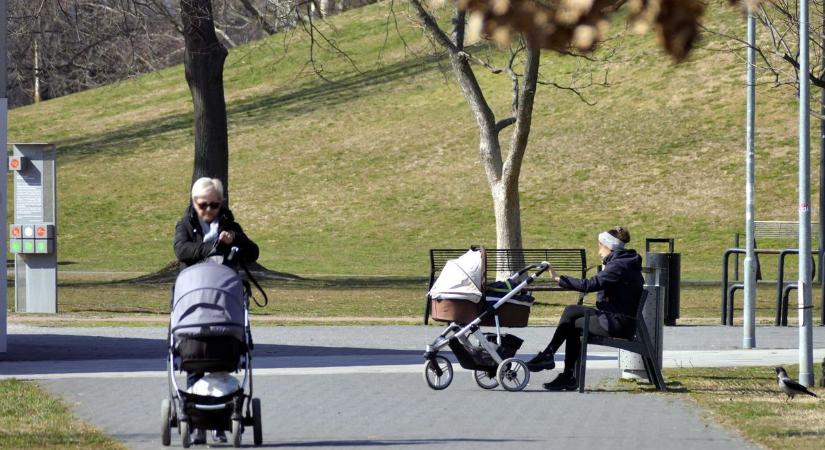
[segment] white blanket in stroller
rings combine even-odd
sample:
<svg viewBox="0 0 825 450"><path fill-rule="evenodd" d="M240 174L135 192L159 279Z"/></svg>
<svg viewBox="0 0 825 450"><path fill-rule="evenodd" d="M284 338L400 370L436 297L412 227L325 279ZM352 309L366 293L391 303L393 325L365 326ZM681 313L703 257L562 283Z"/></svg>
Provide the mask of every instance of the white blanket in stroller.
<svg viewBox="0 0 825 450"><path fill-rule="evenodd" d="M213 372L205 375L195 383L188 389L189 393L202 396L222 397L235 392L241 388L239 380L226 372Z"/></svg>

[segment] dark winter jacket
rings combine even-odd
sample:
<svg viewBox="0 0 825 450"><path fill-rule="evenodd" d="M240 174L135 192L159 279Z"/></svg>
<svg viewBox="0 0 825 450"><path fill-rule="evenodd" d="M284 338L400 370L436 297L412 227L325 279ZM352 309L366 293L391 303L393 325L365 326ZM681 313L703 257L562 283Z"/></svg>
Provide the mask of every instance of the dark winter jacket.
<svg viewBox="0 0 825 450"><path fill-rule="evenodd" d="M614 251L605 258L603 269L592 278L584 279L579 279L564 275L560 277L559 286L563 288L586 293L591 292L598 292L596 306L599 311L598 315L600 323L612 336L624 336L631 335L635 329L635 317L643 288L644 280L641 272L642 260L635 250L628 249Z"/></svg>
<svg viewBox="0 0 825 450"><path fill-rule="evenodd" d="M229 209L222 206L216 217L219 222L219 231L231 231L235 233L234 239L231 245L227 245L216 240L211 242L203 243L203 234L196 212L191 204L186 210L181 220L177 223L174 244L175 255L184 268L197 263L211 255L218 254L226 258L229 254L233 246L239 249L237 256L247 264L256 261L259 255L259 247L246 236L239 224L234 221L234 216Z"/></svg>

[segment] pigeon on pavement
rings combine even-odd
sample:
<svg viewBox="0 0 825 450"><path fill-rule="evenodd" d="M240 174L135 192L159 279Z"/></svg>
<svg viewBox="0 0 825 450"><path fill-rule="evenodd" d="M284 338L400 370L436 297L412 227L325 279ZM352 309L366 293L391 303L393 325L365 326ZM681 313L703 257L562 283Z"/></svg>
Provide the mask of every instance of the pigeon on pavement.
<svg viewBox="0 0 825 450"><path fill-rule="evenodd" d="M778 384L781 389L788 397L786 401L794 398L798 394L806 394L814 397L818 397L806 388L806 387L789 378L786 371L783 367L776 367L775 370L777 374Z"/></svg>

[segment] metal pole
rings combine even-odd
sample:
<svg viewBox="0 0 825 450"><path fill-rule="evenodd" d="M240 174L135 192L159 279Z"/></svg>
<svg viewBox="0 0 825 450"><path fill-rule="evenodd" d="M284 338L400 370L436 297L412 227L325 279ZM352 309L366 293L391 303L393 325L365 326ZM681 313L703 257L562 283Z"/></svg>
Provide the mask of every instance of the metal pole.
<svg viewBox="0 0 825 450"><path fill-rule="evenodd" d="M755 17L749 5L747 20L747 99L746 128L746 196L745 230L746 234L746 255L744 260L745 280L744 290L745 294L743 313L743 348L750 349L756 346L755 335L756 285L756 268L754 262L754 236L755 196L754 181L755 177L754 158L755 102Z"/></svg>
<svg viewBox="0 0 825 450"><path fill-rule="evenodd" d="M7 238L8 234L7 215L7 183L3 181L0 185L0 227L2 231L2 238L0 238L0 253L3 262L0 268L0 352L7 351L7 280ZM7 24L7 0L0 0L0 161L8 163L7 144L7 85L6 73L7 67L6 60L7 56L6 46Z"/></svg>
<svg viewBox="0 0 825 450"><path fill-rule="evenodd" d="M812 343L812 305L810 260L811 248L810 235L811 231L810 210L810 154L809 93L809 15L808 0L799 1L799 151L799 276L798 287L799 343L799 382L805 386L813 386Z"/></svg>
<svg viewBox="0 0 825 450"><path fill-rule="evenodd" d="M825 119L820 119L820 140L819 183L819 207L818 230L818 278L820 286L820 296L822 308L821 310L820 325L825 325L825 267L822 266L825 261L825 219L822 212L825 211ZM821 88L821 101L820 110L823 118L825 115L825 88ZM825 9L823 12L823 30L825 30ZM825 57L822 57L822 68L825 72ZM825 48L825 38L823 38L823 48Z"/></svg>

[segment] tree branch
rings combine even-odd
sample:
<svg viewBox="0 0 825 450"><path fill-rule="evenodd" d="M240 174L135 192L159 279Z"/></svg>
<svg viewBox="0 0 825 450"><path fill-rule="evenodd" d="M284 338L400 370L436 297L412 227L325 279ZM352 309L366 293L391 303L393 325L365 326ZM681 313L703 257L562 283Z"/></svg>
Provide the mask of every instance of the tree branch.
<svg viewBox="0 0 825 450"><path fill-rule="evenodd" d="M516 122L516 118L511 116L501 120L497 122L495 126L495 130L497 134L499 133L505 128L509 126L514 124Z"/></svg>
<svg viewBox="0 0 825 450"><path fill-rule="evenodd" d="M419 19L428 31L439 44L453 54L459 53L459 50L437 23L434 17L424 8L419 0L409 0Z"/></svg>
<svg viewBox="0 0 825 450"><path fill-rule="evenodd" d="M531 125L534 101L537 88L540 62L540 49L528 45L525 49L526 55L524 65L524 84L519 96L518 107L516 113L516 120L510 141L509 152L503 168L503 177L506 183L517 183L520 173L523 157L527 146Z"/></svg>

